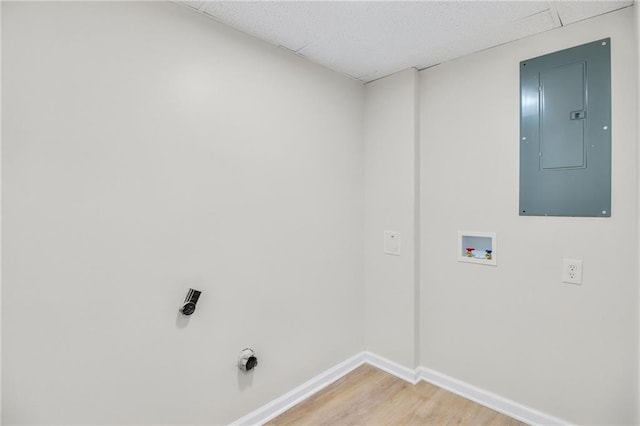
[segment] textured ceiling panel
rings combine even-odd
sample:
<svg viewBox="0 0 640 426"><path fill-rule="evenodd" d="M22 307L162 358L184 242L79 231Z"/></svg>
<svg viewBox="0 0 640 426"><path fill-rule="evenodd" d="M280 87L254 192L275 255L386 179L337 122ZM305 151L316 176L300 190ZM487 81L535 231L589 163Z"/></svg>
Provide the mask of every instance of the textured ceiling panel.
<svg viewBox="0 0 640 426"><path fill-rule="evenodd" d="M586 1L486 1L482 0L464 1L451 1L424 0L420 1L188 1L183 3L224 23L273 44L283 46L317 63L366 82L412 67L423 68L548 30L561 25L585 19L630 5L634 1L624 0Z"/></svg>
<svg viewBox="0 0 640 426"><path fill-rule="evenodd" d="M203 12L212 16L222 22L274 44L284 46L291 50L296 51L312 43L358 22L361 11L367 8L369 3L363 2L269 1L211 1L203 8Z"/></svg>
<svg viewBox="0 0 640 426"><path fill-rule="evenodd" d="M563 25L574 23L586 19L632 5L634 1L620 0L598 1L556 1L555 6L562 21Z"/></svg>
<svg viewBox="0 0 640 426"><path fill-rule="evenodd" d="M299 53L317 62L362 80L367 81L413 66L421 68L495 45L491 40L501 35L499 44L508 41L513 32L518 38L549 29L548 24L537 27L525 26L528 31L524 36L517 24L528 16L536 16L548 10L547 2L520 2L516 3L500 2L489 3L469 2L374 2L358 16L359 23L357 27L349 26L303 48ZM503 33L506 27L511 31Z"/></svg>

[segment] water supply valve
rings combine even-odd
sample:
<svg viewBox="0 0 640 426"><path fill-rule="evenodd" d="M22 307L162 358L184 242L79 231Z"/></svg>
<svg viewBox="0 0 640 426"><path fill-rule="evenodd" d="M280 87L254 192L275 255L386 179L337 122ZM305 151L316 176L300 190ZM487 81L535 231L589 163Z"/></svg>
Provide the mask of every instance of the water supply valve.
<svg viewBox="0 0 640 426"><path fill-rule="evenodd" d="M238 368L243 371L249 371L256 367L258 363L258 361L253 350L249 348L245 348L241 353L238 360Z"/></svg>

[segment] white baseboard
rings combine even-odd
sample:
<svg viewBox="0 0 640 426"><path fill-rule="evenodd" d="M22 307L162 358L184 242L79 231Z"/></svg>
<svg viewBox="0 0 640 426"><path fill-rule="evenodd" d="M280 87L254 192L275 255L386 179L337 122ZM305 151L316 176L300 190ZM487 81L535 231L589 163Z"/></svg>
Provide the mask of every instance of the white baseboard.
<svg viewBox="0 0 640 426"><path fill-rule="evenodd" d="M419 380L417 373L419 370L409 368L371 352L365 351L364 354L364 359L366 363L412 384L416 384Z"/></svg>
<svg viewBox="0 0 640 426"><path fill-rule="evenodd" d="M256 425L261 425L273 419L295 405L303 401L361 365L366 363L408 382L414 384L423 380L513 418L532 425L570 425L570 423L485 390L441 373L424 367L412 369L368 351L359 353L313 378L289 392L257 409L232 423L233 426Z"/></svg>
<svg viewBox="0 0 640 426"><path fill-rule="evenodd" d="M423 380L437 386L499 412L513 418L532 425L569 425L570 423L503 397L433 370L423 367L418 367L416 371L419 380Z"/></svg>
<svg viewBox="0 0 640 426"><path fill-rule="evenodd" d="M297 404L303 401L361 365L365 363L365 352L361 352L318 375L287 393L233 422L230 424L234 426L255 425L261 425L271 420Z"/></svg>

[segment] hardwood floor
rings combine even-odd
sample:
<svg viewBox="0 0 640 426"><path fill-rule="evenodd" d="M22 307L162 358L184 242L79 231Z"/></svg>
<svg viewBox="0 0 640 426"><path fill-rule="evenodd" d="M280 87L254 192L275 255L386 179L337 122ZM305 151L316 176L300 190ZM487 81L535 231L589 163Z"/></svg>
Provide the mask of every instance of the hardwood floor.
<svg viewBox="0 0 640 426"><path fill-rule="evenodd" d="M321 391L272 420L267 425L390 425L523 425L525 424L423 381L413 385L368 365L363 365Z"/></svg>

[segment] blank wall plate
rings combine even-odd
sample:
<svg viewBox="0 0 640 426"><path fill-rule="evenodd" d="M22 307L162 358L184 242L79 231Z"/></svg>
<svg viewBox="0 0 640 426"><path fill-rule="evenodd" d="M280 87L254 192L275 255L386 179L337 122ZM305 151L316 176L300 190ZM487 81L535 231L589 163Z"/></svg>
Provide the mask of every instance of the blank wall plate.
<svg viewBox="0 0 640 426"><path fill-rule="evenodd" d="M401 240L401 236L400 232L396 231L384 231L384 253L387 254L399 256L400 254Z"/></svg>

